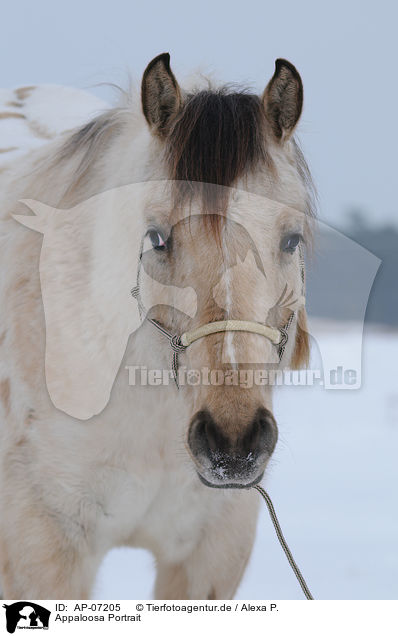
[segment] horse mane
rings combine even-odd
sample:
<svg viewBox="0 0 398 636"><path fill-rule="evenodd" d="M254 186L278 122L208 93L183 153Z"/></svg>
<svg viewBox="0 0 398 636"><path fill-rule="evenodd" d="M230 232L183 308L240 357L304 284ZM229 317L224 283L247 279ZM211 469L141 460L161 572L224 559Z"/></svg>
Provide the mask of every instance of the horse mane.
<svg viewBox="0 0 398 636"><path fill-rule="evenodd" d="M103 159L107 151L116 138L120 137L125 129L128 121L128 117L132 117L132 111L126 108L116 107L105 111L76 130L72 132L56 151L55 155L49 158L53 168L61 165L65 165L69 162L74 164L70 182L66 184L65 196L79 187L90 175L100 159Z"/></svg>

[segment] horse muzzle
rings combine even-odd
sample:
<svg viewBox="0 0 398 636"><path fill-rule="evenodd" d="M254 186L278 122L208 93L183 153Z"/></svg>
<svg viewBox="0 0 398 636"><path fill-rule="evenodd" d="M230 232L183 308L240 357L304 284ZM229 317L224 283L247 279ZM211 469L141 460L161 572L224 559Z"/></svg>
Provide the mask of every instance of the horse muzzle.
<svg viewBox="0 0 398 636"><path fill-rule="evenodd" d="M188 435L188 446L196 467L200 480L209 487L226 488L248 488L259 482L262 478L265 468L277 442L278 435L276 422L271 412L263 407L259 407L255 413L250 423L237 433L238 427L234 427L233 434L228 434L228 427L218 425L211 413L206 409L198 411L193 417L190 424Z"/></svg>

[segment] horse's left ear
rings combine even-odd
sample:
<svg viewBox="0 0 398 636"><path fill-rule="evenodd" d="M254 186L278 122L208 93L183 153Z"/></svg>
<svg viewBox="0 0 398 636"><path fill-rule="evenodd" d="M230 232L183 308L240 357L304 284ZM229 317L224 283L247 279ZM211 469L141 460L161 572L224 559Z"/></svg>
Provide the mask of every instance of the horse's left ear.
<svg viewBox="0 0 398 636"><path fill-rule="evenodd" d="M275 73L266 88L263 95L263 102L267 118L277 139L283 141L289 138L293 131L298 121L301 114L303 102L303 87L301 78L295 67L289 61L282 59L277 59L275 63Z"/></svg>
<svg viewBox="0 0 398 636"><path fill-rule="evenodd" d="M170 68L170 57L169 53L163 53L152 60L147 67L143 75L141 87L141 95L143 112L148 123L153 131L162 137L166 135L168 131L170 122L173 117L179 110L181 103L181 92L175 77Z"/></svg>

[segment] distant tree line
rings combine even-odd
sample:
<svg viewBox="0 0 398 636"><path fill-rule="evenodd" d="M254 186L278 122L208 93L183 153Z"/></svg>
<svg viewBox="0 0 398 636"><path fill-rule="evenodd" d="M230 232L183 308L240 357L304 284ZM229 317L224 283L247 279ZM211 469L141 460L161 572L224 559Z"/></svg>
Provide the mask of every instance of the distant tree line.
<svg viewBox="0 0 398 636"><path fill-rule="evenodd" d="M366 321L398 326L398 226L391 224L381 224L375 227L370 225L365 216L359 209L349 211L347 226L341 229L345 234L377 256L382 261L376 276L369 299L366 314Z"/></svg>
<svg viewBox="0 0 398 636"><path fill-rule="evenodd" d="M347 223L337 230L378 257L382 261L376 276L369 298L365 316L367 322L398 326L398 217L397 225L389 224L372 225L361 210L354 209L347 212ZM311 271L311 263L309 263L308 290L310 311L312 315L343 320L356 318L356 309L360 296L356 296L356 290L360 284L361 275L357 270L352 276L353 256L350 252L342 249L336 236L326 236L322 238L320 250L330 253L329 261L321 258L315 259L313 266L316 276ZM353 281L347 285L350 276ZM340 282L346 277L345 284Z"/></svg>

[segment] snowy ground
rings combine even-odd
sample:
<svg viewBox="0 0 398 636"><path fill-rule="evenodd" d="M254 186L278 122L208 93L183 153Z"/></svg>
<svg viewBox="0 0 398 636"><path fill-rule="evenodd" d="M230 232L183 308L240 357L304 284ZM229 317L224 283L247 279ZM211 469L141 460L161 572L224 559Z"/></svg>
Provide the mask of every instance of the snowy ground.
<svg viewBox="0 0 398 636"><path fill-rule="evenodd" d="M396 489L398 481L398 381L397 375L398 334L368 329L364 337L362 387L358 390L327 391L320 387L286 387L277 391L274 409L279 423L280 437L265 484L273 500L286 538L315 598L324 599L398 599L398 510ZM302 599L302 593L280 547L264 504L259 522L256 542L250 563L237 594L239 599ZM109 553L99 573L95 593L95 598L108 599L151 598L154 575L151 556L143 551L120 549ZM346 341L349 347L350 334L339 329L338 333L330 331L329 346Z"/></svg>

